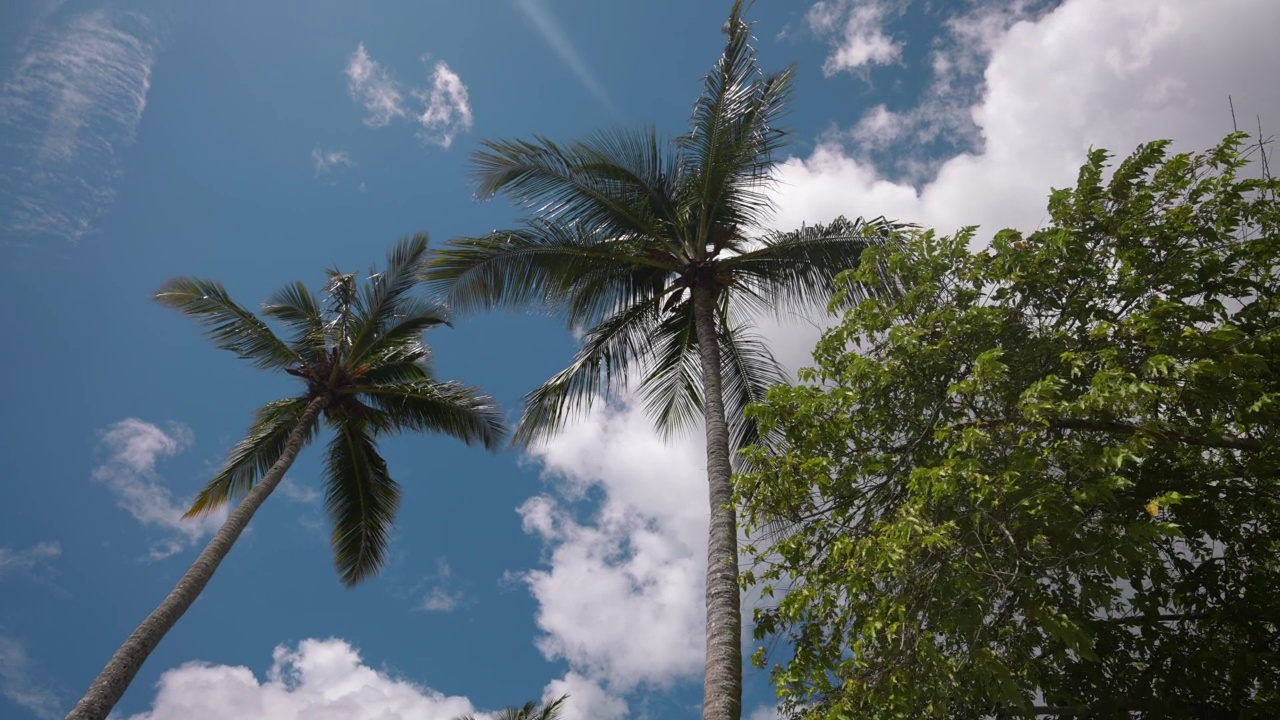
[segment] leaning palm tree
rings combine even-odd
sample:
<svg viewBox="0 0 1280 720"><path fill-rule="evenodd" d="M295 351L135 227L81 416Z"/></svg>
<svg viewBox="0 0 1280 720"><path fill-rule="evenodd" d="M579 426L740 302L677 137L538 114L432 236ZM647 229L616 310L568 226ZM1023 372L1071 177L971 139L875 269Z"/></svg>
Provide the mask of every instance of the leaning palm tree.
<svg viewBox="0 0 1280 720"><path fill-rule="evenodd" d="M560 429L571 415L585 411L598 395L616 394L636 379L640 397L662 431L675 433L702 415L705 425L711 515L706 589L707 637L703 716L709 720L738 720L741 710L741 619L737 562L737 528L731 488L731 451L758 439L742 410L784 377L761 338L749 330L752 314L764 310L780 313L828 300L837 273L856 264L864 247L881 242L897 225L881 218L870 222L845 220L788 233L767 231L772 157L785 138L775 125L788 100L792 71L764 74L757 66L740 0L736 1L725 27L728 41L695 106L688 135L662 141L654 130L609 132L563 146L541 137L530 141L490 141L474 156L480 196L488 198L502 191L538 215L517 229L449 241L430 264L427 279L459 311L534 304L560 311L584 339L571 365L528 395L514 440L528 444Z"/></svg>
<svg viewBox="0 0 1280 720"><path fill-rule="evenodd" d="M492 720L558 720L562 715L564 702L568 699L568 695L564 695L550 703L540 704L530 701L520 708L513 707L505 708L492 717ZM456 717L454 720L476 720L472 714Z"/></svg>
<svg viewBox="0 0 1280 720"><path fill-rule="evenodd" d="M412 296L428 248L425 234L399 242L388 255L386 271L371 274L362 288L356 275L330 271L322 300L300 283L284 286L263 305L262 314L281 323L290 333L283 341L256 316L233 301L219 283L187 278L170 279L154 296L157 301L199 321L216 346L234 352L260 369L282 371L303 380L301 393L260 407L246 436L230 452L223 468L199 493L186 516L203 515L239 499L228 518L164 601L144 620L115 653L67 719L103 720L121 697L145 660L198 596L260 506L281 481L304 445L316 438L323 424L333 433L325 460L326 509L331 521L335 565L341 582L349 588L378 571L383 564L401 491L376 448L379 437L403 431L435 431L496 450L506 432L495 401L474 388L434 379L422 335L426 330L445 321L438 306Z"/></svg>

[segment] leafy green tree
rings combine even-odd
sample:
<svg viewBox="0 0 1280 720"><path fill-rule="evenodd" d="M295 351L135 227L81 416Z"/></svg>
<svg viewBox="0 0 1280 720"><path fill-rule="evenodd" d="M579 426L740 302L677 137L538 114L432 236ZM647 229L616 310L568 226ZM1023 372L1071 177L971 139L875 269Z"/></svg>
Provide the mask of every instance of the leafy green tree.
<svg viewBox="0 0 1280 720"><path fill-rule="evenodd" d="M583 141L561 146L549 140L490 142L475 157L481 196L504 192L539 215L521 228L450 241L438 254L428 275L458 310L539 304L562 312L571 327L585 334L572 364L526 397L515 441L527 443L557 431L573 413L585 411L598 396L616 393L635 380L646 407L664 433L678 432L700 417L705 421L711 515L707 578L707 643L704 718L736 720L741 712L741 630L735 511L731 502L731 450L756 439L754 424L744 421L743 409L784 377L761 339L748 329L751 311L782 311L828 297L837 271L854 266L860 254L889 223L844 220L785 234L762 230L771 208L766 192L774 153L785 137L775 126L791 89L791 70L766 75L757 67L741 2L735 2L725 29L727 43L694 108L689 134L667 142L652 130L603 132Z"/></svg>
<svg viewBox="0 0 1280 720"><path fill-rule="evenodd" d="M559 720L563 712L563 704L569 697L565 695L549 703L539 704L531 701L518 708L512 707L504 709L493 716L493 720ZM455 720L475 720L474 716L470 715L456 717Z"/></svg>
<svg viewBox="0 0 1280 720"><path fill-rule="evenodd" d="M435 380L429 365L430 352L421 337L426 330L446 321L437 306L412 296L426 256L427 236L417 235L399 242L388 255L385 272L372 272L362 287L356 275L330 270L323 301L300 283L284 286L263 305L262 314L282 324L290 333L284 341L252 313L234 302L220 283L186 278L171 279L155 294L155 300L200 322L215 345L251 362L256 368L287 373L302 380L303 392L259 407L246 437L232 449L222 470L199 492L187 516L204 514L238 500L228 518L164 601L129 636L69 715L69 720L103 720L119 700L149 654L196 599L260 506L279 484L303 447L318 436L322 424L333 433L325 458L326 509L333 527L332 540L336 568L341 582L349 588L381 569L401 492L376 446L379 437L411 430L441 433L496 450L506 432L501 413L491 398L468 386Z"/></svg>
<svg viewBox="0 0 1280 720"><path fill-rule="evenodd" d="M765 428L782 434L782 449L749 451L755 471L739 477L739 487L760 573L744 577L781 599L756 615L756 637L782 639L790 657L772 668L779 695L790 710L808 717L1273 717L1280 707L1280 211L1275 180L1258 177L1239 134L1204 153L1169 155L1167 141L1143 145L1108 175L1108 154L1092 151L1075 188L1051 192L1048 226L1029 235L1002 230L988 249L971 253L972 227L948 238L920 232L866 260L851 280L882 289L843 314L841 325L823 336L802 386L777 388L752 412Z"/></svg>

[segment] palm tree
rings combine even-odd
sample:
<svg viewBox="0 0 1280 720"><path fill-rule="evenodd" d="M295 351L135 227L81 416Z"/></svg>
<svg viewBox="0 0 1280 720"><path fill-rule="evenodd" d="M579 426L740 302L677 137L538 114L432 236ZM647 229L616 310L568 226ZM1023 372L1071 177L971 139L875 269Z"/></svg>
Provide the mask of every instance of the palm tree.
<svg viewBox="0 0 1280 720"><path fill-rule="evenodd" d="M376 448L380 436L403 431L435 431L496 450L507 432L493 399L460 383L436 381L429 367L429 350L422 340L424 331L445 321L438 306L409 295L418 283L427 249L426 235L416 235L399 242L388 255L386 271L371 274L362 288L356 275L329 270L324 303L300 282L283 287L263 305L262 314L281 323L291 334L283 341L253 314L233 301L220 283L186 278L171 279L154 295L157 301L199 321L215 344L247 360L260 369L285 372L304 381L303 392L259 407L246 437L231 450L222 470L200 491L186 516L198 516L240 499L228 518L171 592L118 649L67 719L103 720L118 701L150 653L196 599L262 503L278 485L304 445L316 438L323 423L333 434L325 459L326 509L333 527L332 542L340 582L349 588L378 571L383 563L401 491Z"/></svg>
<svg viewBox="0 0 1280 720"><path fill-rule="evenodd" d="M727 43L694 108L688 134L667 142L651 130L606 132L563 146L541 137L528 141L487 141L474 157L480 196L487 198L503 192L539 215L519 228L449 241L430 264L427 279L459 311L534 304L564 313L571 328L586 331L573 363L527 396L514 440L528 444L560 429L570 415L586 411L597 395L619 393L636 371L640 396L664 434L685 428L701 414L705 424L711 516L706 590L707 636L703 718L737 720L741 711L741 616L738 580L736 515L732 504L731 451L758 438L742 410L784 377L761 338L748 329L754 311L782 312L828 299L837 273L856 264L864 247L878 243L899 225L880 218L871 222L844 220L785 233L764 230L772 209L768 196L773 154L785 137L774 125L787 104L792 70L766 75L758 68L739 0L724 27Z"/></svg>
<svg viewBox="0 0 1280 720"><path fill-rule="evenodd" d="M562 714L564 702L569 698L567 694L549 703L541 705L531 701L519 708L512 707L506 708L494 715L492 720L559 720ZM454 720L475 720L475 716L469 715L456 717Z"/></svg>

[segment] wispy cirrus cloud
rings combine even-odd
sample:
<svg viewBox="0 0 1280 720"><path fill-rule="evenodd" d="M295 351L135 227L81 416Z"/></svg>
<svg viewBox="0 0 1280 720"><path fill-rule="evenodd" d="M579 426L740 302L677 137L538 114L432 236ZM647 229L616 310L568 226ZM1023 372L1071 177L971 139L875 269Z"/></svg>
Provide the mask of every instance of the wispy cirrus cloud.
<svg viewBox="0 0 1280 720"><path fill-rule="evenodd" d="M49 563L60 556L62 551L60 543L56 541L44 541L24 549L14 549L7 547L0 547L0 580L10 573L23 573L39 575L45 575L49 570Z"/></svg>
<svg viewBox="0 0 1280 720"><path fill-rule="evenodd" d="M37 717L50 720L62 717L60 696L34 669L34 664L28 655L25 646L16 640L0 632L0 693L10 702L24 708Z"/></svg>
<svg viewBox="0 0 1280 720"><path fill-rule="evenodd" d="M553 51L578 79L581 84L612 114L616 116L618 112L604 88L595 77L573 43L568 37L544 0L514 0L516 6Z"/></svg>
<svg viewBox="0 0 1280 720"><path fill-rule="evenodd" d="M432 76L432 87L430 91L414 90L414 96L424 104L425 110L416 118L421 126L419 135L424 141L448 149L457 135L469 131L473 124L473 116L469 101L467 88L458 75L444 61L438 61L435 65Z"/></svg>
<svg viewBox="0 0 1280 720"><path fill-rule="evenodd" d="M337 170L355 167L356 163L345 150L324 150L317 146L312 151L311 156L314 172L317 178L327 177Z"/></svg>
<svg viewBox="0 0 1280 720"><path fill-rule="evenodd" d="M435 612L450 613L457 609L465 599L464 591L456 587L453 576L453 571L446 557L437 558L437 568L435 573L424 578L424 582L430 586L424 595L420 604L416 609L427 612Z"/></svg>
<svg viewBox="0 0 1280 720"><path fill-rule="evenodd" d="M194 439L190 429L179 423L169 423L167 429L135 418L127 418L111 425L99 433L100 444L110 454L106 460L92 471L92 479L106 485L116 498L117 504L142 525L166 531L166 537L153 544L149 551L149 560L167 558L217 531L226 517L225 510L192 519L183 519L184 509L173 501L172 494L156 471L157 462L161 459L176 456L190 447Z"/></svg>
<svg viewBox="0 0 1280 720"><path fill-rule="evenodd" d="M349 59L345 71L348 81L348 88L353 100L363 105L367 113L364 122L371 127L383 127L389 124L393 119L405 117L404 96L397 83L387 70L369 56L361 42Z"/></svg>
<svg viewBox="0 0 1280 720"><path fill-rule="evenodd" d="M430 88L413 88L407 91L407 96L420 103L421 109L410 110L407 106L406 93L388 70L372 58L361 43L349 58L345 70L349 91L354 101L363 106L366 113L364 124L377 128L384 127L399 119L411 121L419 126L417 136L425 143L448 149L458 135L469 131L473 124L473 115L466 86L458 74L444 61L437 61L432 70Z"/></svg>
<svg viewBox="0 0 1280 720"><path fill-rule="evenodd" d="M101 9L77 15L64 22L44 27L24 43L22 55L0 89L0 125L11 162L0 168L0 229L15 237L54 237L77 241L93 230L95 222L113 201L123 152L132 143L145 108L160 40L154 23L141 13Z"/></svg>

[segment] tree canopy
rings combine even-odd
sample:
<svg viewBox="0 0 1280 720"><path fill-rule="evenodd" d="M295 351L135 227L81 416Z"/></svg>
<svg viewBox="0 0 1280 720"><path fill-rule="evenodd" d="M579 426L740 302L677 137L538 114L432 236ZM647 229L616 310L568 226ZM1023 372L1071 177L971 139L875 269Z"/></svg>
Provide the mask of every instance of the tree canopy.
<svg viewBox="0 0 1280 720"><path fill-rule="evenodd" d="M748 450L754 471L736 478L746 527L758 545L744 549L758 564L743 580L780 599L756 613L756 637L780 640L773 676L786 710L812 717L1259 716L1280 706L1280 326L1277 181L1258 176L1242 135L1236 133L1205 153L1172 154L1165 140L1141 146L1110 173L1108 153L1092 150L1074 188L1051 192L1048 225L1030 234L1004 229L985 250L973 252L974 227L943 237L931 231L907 234L845 277L850 284L874 287L822 339L800 385L776 387L751 413L785 440L782 449ZM762 666L770 661L763 647L754 658Z"/></svg>

